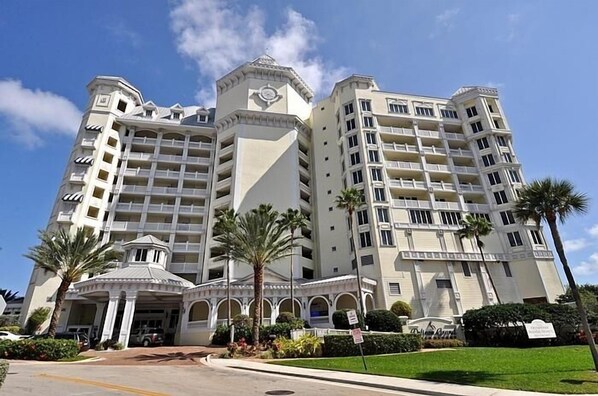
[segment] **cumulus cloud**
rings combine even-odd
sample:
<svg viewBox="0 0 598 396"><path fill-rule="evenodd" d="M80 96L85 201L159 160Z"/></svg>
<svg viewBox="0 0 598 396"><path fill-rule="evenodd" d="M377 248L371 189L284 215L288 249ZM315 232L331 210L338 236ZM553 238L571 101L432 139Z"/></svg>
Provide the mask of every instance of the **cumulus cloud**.
<svg viewBox="0 0 598 396"><path fill-rule="evenodd" d="M589 246L589 242L584 238L580 238L578 239L566 240L563 242L565 250L569 252L572 252L581 250Z"/></svg>
<svg viewBox="0 0 598 396"><path fill-rule="evenodd" d="M587 230L588 233L593 237L594 237L598 238L598 224L595 224Z"/></svg>
<svg viewBox="0 0 598 396"><path fill-rule="evenodd" d="M598 274L598 253L593 253L587 260L583 261L577 266L573 267L572 271L577 275L584 276L594 275Z"/></svg>
<svg viewBox="0 0 598 396"><path fill-rule="evenodd" d="M324 94L340 79L346 74L346 69L331 66L315 53L320 40L315 23L292 9L286 9L284 23L276 28L272 34L265 33L266 15L260 7L252 6L245 13L226 1L214 0L180 0L175 5L170 15L172 28L176 35L176 43L179 53L195 62L199 70L202 81L209 81L210 87L202 87L197 95L197 99L204 104L211 105L215 102L214 81L241 64L268 52L279 64L293 67L316 93Z"/></svg>
<svg viewBox="0 0 598 396"><path fill-rule="evenodd" d="M454 8L445 10L441 13L435 16L435 29L429 34L429 38L434 38L444 33L449 32L453 30L455 26L455 21L460 12L460 8Z"/></svg>
<svg viewBox="0 0 598 396"><path fill-rule="evenodd" d="M30 148L35 148L41 146L48 135L76 135L81 117L81 113L75 105L66 98L50 92L37 89L33 90L23 86L20 80L0 80L0 119L6 124L2 131L10 138L18 141Z"/></svg>

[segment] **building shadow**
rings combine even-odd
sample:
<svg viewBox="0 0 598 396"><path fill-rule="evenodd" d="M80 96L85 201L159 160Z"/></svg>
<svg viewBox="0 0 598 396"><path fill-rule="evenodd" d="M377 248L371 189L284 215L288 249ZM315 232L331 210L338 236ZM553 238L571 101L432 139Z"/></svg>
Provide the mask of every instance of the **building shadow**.
<svg viewBox="0 0 598 396"><path fill-rule="evenodd" d="M445 382L468 385L473 385L490 380L499 380L500 376L494 373L483 371L447 370L429 371L419 374L414 378L426 380Z"/></svg>
<svg viewBox="0 0 598 396"><path fill-rule="evenodd" d="M561 382L573 385L582 385L585 383L591 383L598 384L598 380L588 380L570 379L563 379L559 381Z"/></svg>
<svg viewBox="0 0 598 396"><path fill-rule="evenodd" d="M213 352L199 351L200 352L186 353L181 352L163 353L159 353L138 355L127 358L129 360L149 363L153 362L158 363L171 362L175 361L182 362L192 362L202 358L206 357Z"/></svg>

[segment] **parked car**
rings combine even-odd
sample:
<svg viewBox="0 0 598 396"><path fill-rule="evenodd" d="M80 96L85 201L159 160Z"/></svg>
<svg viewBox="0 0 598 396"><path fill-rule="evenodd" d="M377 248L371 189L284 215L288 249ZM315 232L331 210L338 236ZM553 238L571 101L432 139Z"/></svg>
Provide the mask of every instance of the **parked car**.
<svg viewBox="0 0 598 396"><path fill-rule="evenodd" d="M135 331L130 337L129 344L134 345L141 345L145 347L162 345L164 342L164 330L160 328L142 328Z"/></svg>
<svg viewBox="0 0 598 396"><path fill-rule="evenodd" d="M86 351L86 350L90 349L90 342L88 337L86 333L70 332L65 332L61 333L56 333L54 338L57 339L74 340L78 342L80 352ZM48 334L38 335L33 337L34 339L43 338L48 338Z"/></svg>
<svg viewBox="0 0 598 396"><path fill-rule="evenodd" d="M21 335L17 335L7 331L0 331L0 340L13 340L13 341L22 339L26 338L30 338L29 337L28 335L25 336Z"/></svg>

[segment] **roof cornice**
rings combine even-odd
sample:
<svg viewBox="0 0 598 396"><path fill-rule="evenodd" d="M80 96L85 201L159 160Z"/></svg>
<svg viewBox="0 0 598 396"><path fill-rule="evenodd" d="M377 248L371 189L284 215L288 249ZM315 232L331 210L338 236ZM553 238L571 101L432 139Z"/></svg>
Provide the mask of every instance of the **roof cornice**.
<svg viewBox="0 0 598 396"><path fill-rule="evenodd" d="M217 133L221 133L238 124L247 125L256 125L270 127L294 128L303 133L310 134L311 130L307 124L297 116L288 114L274 113L239 109L232 112L215 122Z"/></svg>

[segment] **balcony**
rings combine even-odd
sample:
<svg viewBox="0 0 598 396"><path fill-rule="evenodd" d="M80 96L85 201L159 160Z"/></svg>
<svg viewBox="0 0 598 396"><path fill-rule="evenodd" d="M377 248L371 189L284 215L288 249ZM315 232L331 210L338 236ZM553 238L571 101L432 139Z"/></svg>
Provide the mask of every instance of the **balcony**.
<svg viewBox="0 0 598 396"><path fill-rule="evenodd" d="M412 209L431 209L431 201L418 200L398 199L393 199L393 208Z"/></svg>
<svg viewBox="0 0 598 396"><path fill-rule="evenodd" d="M212 163L211 162L210 158L202 157L188 156L185 161L186 163L191 164L198 164L209 165Z"/></svg>
<svg viewBox="0 0 598 396"><path fill-rule="evenodd" d="M208 179L208 175L207 173L193 172L185 172L183 176L185 180L194 180L207 181Z"/></svg>
<svg viewBox="0 0 598 396"><path fill-rule="evenodd" d="M139 227L139 222L116 221L114 221L109 228L111 232L112 231L137 231Z"/></svg>
<svg viewBox="0 0 598 396"><path fill-rule="evenodd" d="M75 173L71 173L69 180L71 183L80 184L84 183L86 174L85 172L73 172Z"/></svg>
<svg viewBox="0 0 598 396"><path fill-rule="evenodd" d="M223 148L219 151L219 155L220 157L225 156L232 153L234 149L234 144L231 144Z"/></svg>
<svg viewBox="0 0 598 396"><path fill-rule="evenodd" d="M230 176L226 178L217 182L216 186L216 190L219 191L220 191L231 186L231 183L232 177Z"/></svg>
<svg viewBox="0 0 598 396"><path fill-rule="evenodd" d="M121 193L140 194L145 195L147 192L148 188L147 186L129 185L123 185L120 190ZM115 189L115 193L117 193L118 189Z"/></svg>
<svg viewBox="0 0 598 396"><path fill-rule="evenodd" d="M124 158L125 160L129 159L140 160L144 160L148 161L153 159L153 153L134 152L130 152L128 155L124 156L123 160Z"/></svg>
<svg viewBox="0 0 598 396"><path fill-rule="evenodd" d="M151 190L151 194L156 195L177 195L178 191L178 187L153 187Z"/></svg>
<svg viewBox="0 0 598 396"><path fill-rule="evenodd" d="M164 204L150 204L147 211L151 213L162 213L169 214L174 213L174 209L175 207L174 205Z"/></svg>
<svg viewBox="0 0 598 396"><path fill-rule="evenodd" d="M182 188L181 191L181 196L198 197L207 197L207 191L206 189L186 188Z"/></svg>
<svg viewBox="0 0 598 396"><path fill-rule="evenodd" d="M311 195L311 188L306 184L302 182L300 182L300 191L301 191L309 195Z"/></svg>
<svg viewBox="0 0 598 396"><path fill-rule="evenodd" d="M379 126L378 129L380 133L385 133L398 135L409 136L415 136L413 129L394 127Z"/></svg>
<svg viewBox="0 0 598 396"><path fill-rule="evenodd" d="M182 243L174 243L173 248L173 252L195 252L193 253L199 252L201 247L201 243L193 243L186 242Z"/></svg>
<svg viewBox="0 0 598 396"><path fill-rule="evenodd" d="M131 140L133 144L147 145L154 146L156 145L157 139L153 138L143 137L135 137Z"/></svg>
<svg viewBox="0 0 598 396"><path fill-rule="evenodd" d="M415 153L420 153L415 145L404 144L390 143L383 143L382 146L383 150L390 151L400 152Z"/></svg>
<svg viewBox="0 0 598 396"><path fill-rule="evenodd" d="M460 210L460 204L457 202L453 202L435 201L434 204L434 208L438 210Z"/></svg>
<svg viewBox="0 0 598 396"><path fill-rule="evenodd" d="M126 168L124 172L124 176L137 177L149 177L150 175L150 171L149 169L135 168Z"/></svg>
<svg viewBox="0 0 598 396"><path fill-rule="evenodd" d="M424 181L407 180L401 179L393 179L389 180L389 186L392 188L415 189L426 189L426 186Z"/></svg>
<svg viewBox="0 0 598 396"><path fill-rule="evenodd" d="M414 162L398 161L386 161L385 163L387 168L396 169L406 170L421 171L423 166L419 163Z"/></svg>
<svg viewBox="0 0 598 396"><path fill-rule="evenodd" d="M473 167L461 166L455 166L454 165L453 170L454 173L467 174L477 175L479 173L478 172L477 168Z"/></svg>
<svg viewBox="0 0 598 396"><path fill-rule="evenodd" d="M185 141L184 140L170 139L162 139L160 143L160 146L169 147L184 147L185 143Z"/></svg>
<svg viewBox="0 0 598 396"><path fill-rule="evenodd" d="M452 149L451 148L450 153L453 157L461 157L472 158L473 156L473 154L471 150L463 149Z"/></svg>
<svg viewBox="0 0 598 396"><path fill-rule="evenodd" d="M161 162L180 163L184 162L183 161L183 156L179 155L173 155L161 154L157 156L157 160Z"/></svg>
<svg viewBox="0 0 598 396"><path fill-rule="evenodd" d="M81 147L88 148L95 148L95 139L91 139L84 138L81 142Z"/></svg>
<svg viewBox="0 0 598 396"><path fill-rule="evenodd" d="M426 164L425 169L430 172L450 172L449 166L448 165L438 164Z"/></svg>
<svg viewBox="0 0 598 396"><path fill-rule="evenodd" d="M71 212L59 212L57 218L57 222L62 223L73 223L73 220L74 212L70 211Z"/></svg>
<svg viewBox="0 0 598 396"><path fill-rule="evenodd" d="M168 266L168 270L173 273L196 273L198 272L199 264L197 263L170 263Z"/></svg>
<svg viewBox="0 0 598 396"><path fill-rule="evenodd" d="M430 185L435 191L456 191L455 185L452 183L445 182L441 181L442 182L431 182Z"/></svg>
<svg viewBox="0 0 598 396"><path fill-rule="evenodd" d="M484 193L484 189L481 185L469 184L459 184L459 187L462 192L480 193Z"/></svg>
<svg viewBox="0 0 598 396"><path fill-rule="evenodd" d="M143 211L144 204L142 203L118 203L116 206L116 211L123 212L134 212L138 213Z"/></svg>
<svg viewBox="0 0 598 396"><path fill-rule="evenodd" d="M198 214L200 215L205 214L205 208L204 206L186 205L181 205L179 208L179 214Z"/></svg>
<svg viewBox="0 0 598 396"><path fill-rule="evenodd" d="M444 148L440 148L433 146L424 146L423 148L422 146L422 150L425 154L432 155L446 155L446 151Z"/></svg>
<svg viewBox="0 0 598 396"><path fill-rule="evenodd" d="M172 224L168 223L145 223L145 224L143 228L144 231L163 231L170 232L172 228Z"/></svg>
<svg viewBox="0 0 598 396"><path fill-rule="evenodd" d="M167 170L156 170L155 173L155 177L161 178L172 179L178 179L180 174L180 172L179 171Z"/></svg>
<svg viewBox="0 0 598 396"><path fill-rule="evenodd" d="M179 223L176 227L176 231L183 232L204 232L205 230L203 225L199 224L186 224Z"/></svg>
<svg viewBox="0 0 598 396"><path fill-rule="evenodd" d="M469 203L465 203L465 210L469 212L478 213L486 213L490 211L490 205L486 204Z"/></svg>
<svg viewBox="0 0 598 396"><path fill-rule="evenodd" d="M442 137L441 136L440 132L436 131L427 130L423 130L419 129L417 133L419 137L434 138L439 139Z"/></svg>
<svg viewBox="0 0 598 396"><path fill-rule="evenodd" d="M441 135L447 140L464 141L466 140L465 135L456 133L445 132Z"/></svg>
<svg viewBox="0 0 598 396"><path fill-rule="evenodd" d="M194 142L190 141L188 147L191 148L196 149L211 150L214 148L214 144L210 143L202 142Z"/></svg>

